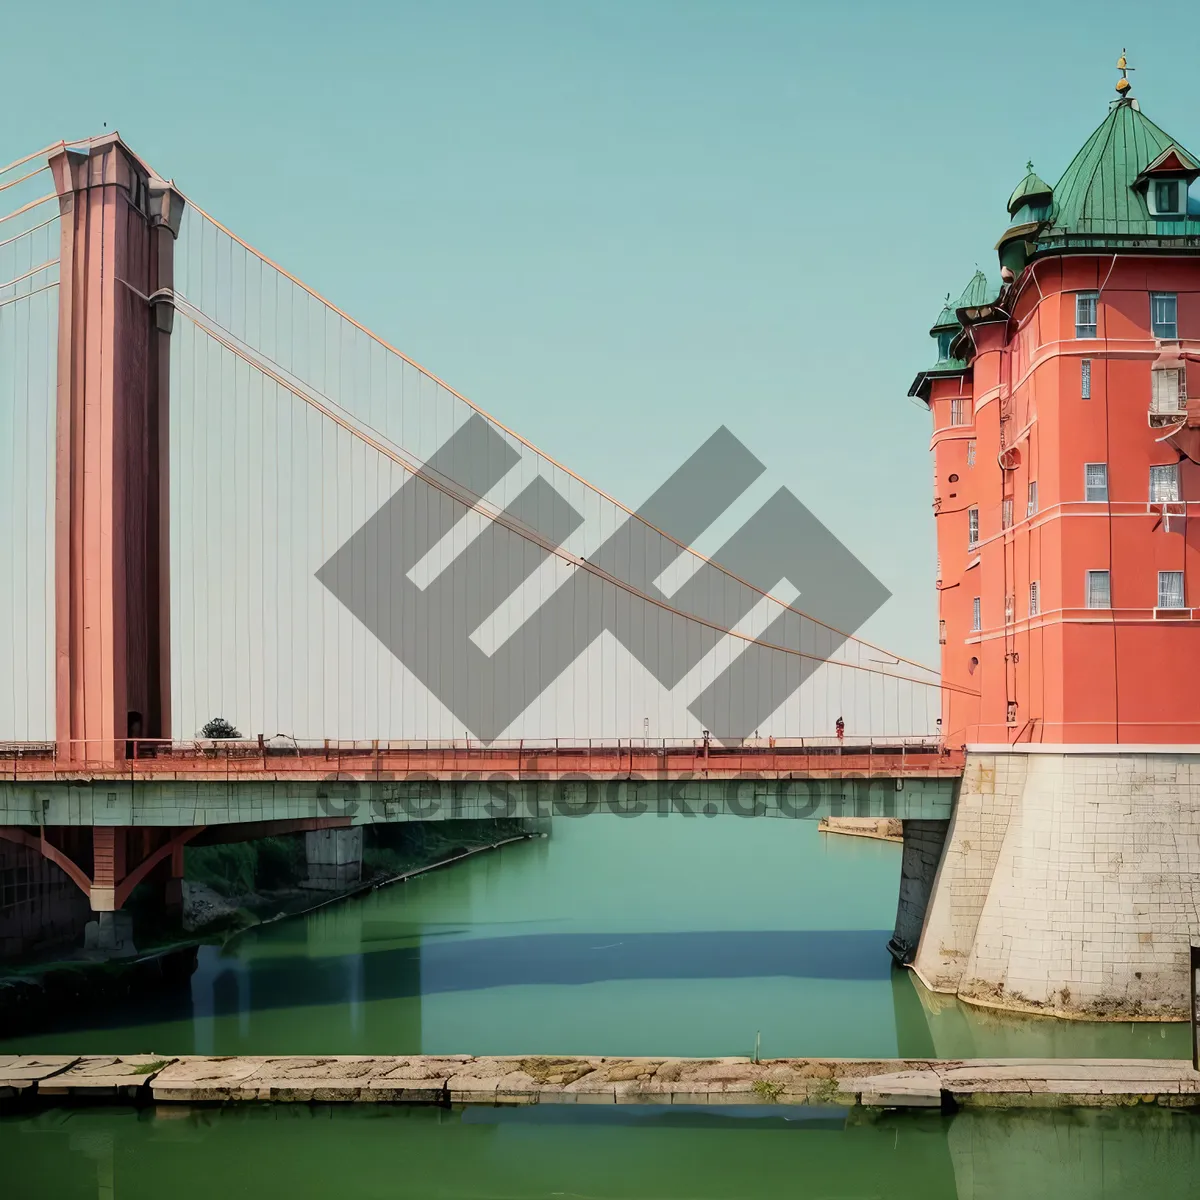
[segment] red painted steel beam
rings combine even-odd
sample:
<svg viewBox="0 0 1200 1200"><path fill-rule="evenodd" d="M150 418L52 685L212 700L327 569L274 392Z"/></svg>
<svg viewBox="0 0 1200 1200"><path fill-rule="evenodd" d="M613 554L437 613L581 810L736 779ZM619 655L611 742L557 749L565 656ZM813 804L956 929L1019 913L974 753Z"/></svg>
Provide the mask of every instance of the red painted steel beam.
<svg viewBox="0 0 1200 1200"><path fill-rule="evenodd" d="M453 746L401 746L280 749L253 743L218 745L139 743L135 755L116 765L75 751L64 762L54 749L0 747L0 779L35 781L129 780L134 781L348 781L461 780L501 776L530 781L577 777L594 779L751 778L836 778L851 774L880 778L956 778L963 773L965 753L932 746L733 747L690 745L655 748L619 746L499 747Z"/></svg>

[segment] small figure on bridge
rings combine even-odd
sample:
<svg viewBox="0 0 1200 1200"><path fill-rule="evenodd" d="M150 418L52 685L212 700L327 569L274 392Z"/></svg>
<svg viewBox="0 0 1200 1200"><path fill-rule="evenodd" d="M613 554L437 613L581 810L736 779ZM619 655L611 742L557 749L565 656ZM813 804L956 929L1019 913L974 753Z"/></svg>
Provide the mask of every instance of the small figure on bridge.
<svg viewBox="0 0 1200 1200"><path fill-rule="evenodd" d="M839 743L844 741L845 725L843 718L840 715L837 719L835 726L836 734Z"/></svg>

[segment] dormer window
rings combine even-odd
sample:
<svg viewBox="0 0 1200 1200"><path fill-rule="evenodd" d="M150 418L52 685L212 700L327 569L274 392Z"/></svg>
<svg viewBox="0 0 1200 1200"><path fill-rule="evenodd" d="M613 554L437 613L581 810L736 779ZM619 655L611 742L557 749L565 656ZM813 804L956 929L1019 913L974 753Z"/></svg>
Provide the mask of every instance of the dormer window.
<svg viewBox="0 0 1200 1200"><path fill-rule="evenodd" d="M939 362L947 361L950 357L950 348L954 338L953 331L948 331L937 334L938 356Z"/></svg>
<svg viewBox="0 0 1200 1200"><path fill-rule="evenodd" d="M1186 188L1183 181L1178 179L1169 179L1165 180L1153 180L1148 191L1148 198L1151 214L1157 216L1176 216L1184 214L1185 208Z"/></svg>

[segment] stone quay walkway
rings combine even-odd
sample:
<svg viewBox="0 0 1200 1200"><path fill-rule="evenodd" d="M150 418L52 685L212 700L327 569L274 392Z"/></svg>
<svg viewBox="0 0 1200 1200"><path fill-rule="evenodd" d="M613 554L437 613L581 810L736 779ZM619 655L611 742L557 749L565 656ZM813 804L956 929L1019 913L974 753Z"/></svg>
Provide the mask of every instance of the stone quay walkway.
<svg viewBox="0 0 1200 1200"><path fill-rule="evenodd" d="M820 1105L904 1108L1109 1106L1144 1103L1200 1109L1200 1076L1188 1061L1017 1059L978 1060L716 1059L585 1057L360 1056L76 1056L9 1056L0 1056L0 1104L13 1105L87 1100L154 1103L317 1102L370 1102L436 1104L527 1104Z"/></svg>

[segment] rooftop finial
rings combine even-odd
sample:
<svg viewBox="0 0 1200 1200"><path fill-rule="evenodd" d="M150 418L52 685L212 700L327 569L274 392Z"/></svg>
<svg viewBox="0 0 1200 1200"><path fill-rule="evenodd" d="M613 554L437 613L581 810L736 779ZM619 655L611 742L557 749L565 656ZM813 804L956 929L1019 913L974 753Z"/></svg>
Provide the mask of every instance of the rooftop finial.
<svg viewBox="0 0 1200 1200"><path fill-rule="evenodd" d="M1032 174L1034 171L1034 165L1032 160L1028 160L1026 166L1027 173Z"/></svg>
<svg viewBox="0 0 1200 1200"><path fill-rule="evenodd" d="M1124 47L1116 65L1121 72L1121 78L1116 82L1115 89L1122 99L1126 98L1132 86L1128 78L1128 71L1135 69L1127 66L1126 52Z"/></svg>

